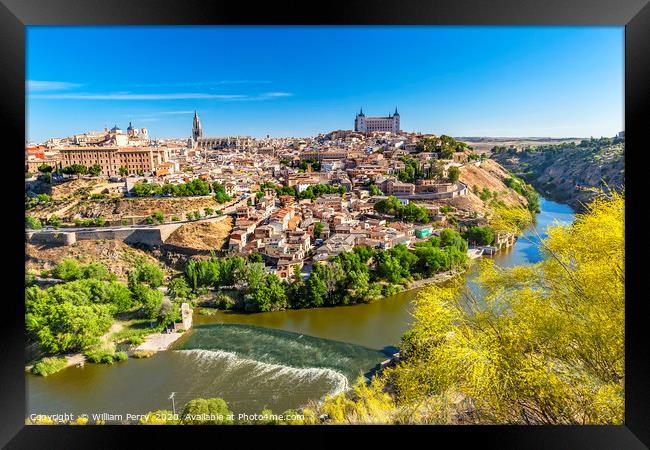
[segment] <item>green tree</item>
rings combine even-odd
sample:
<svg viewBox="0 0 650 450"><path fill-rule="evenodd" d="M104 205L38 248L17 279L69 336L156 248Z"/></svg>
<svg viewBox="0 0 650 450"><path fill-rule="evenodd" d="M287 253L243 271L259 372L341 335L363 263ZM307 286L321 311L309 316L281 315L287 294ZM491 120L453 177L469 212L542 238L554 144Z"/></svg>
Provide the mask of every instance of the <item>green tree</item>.
<svg viewBox="0 0 650 450"><path fill-rule="evenodd" d="M84 293L79 291L69 291L64 287L43 291L36 287L26 288L25 294L26 316L26 329L29 339L37 343L42 350L49 354L55 354L61 352L78 351L96 343L101 335L107 332L112 322L111 315L111 306L107 304L92 304Z"/></svg>
<svg viewBox="0 0 650 450"><path fill-rule="evenodd" d="M453 246L463 251L467 251L467 243L457 231L451 229L445 228L440 234L441 247Z"/></svg>
<svg viewBox="0 0 650 450"><path fill-rule="evenodd" d="M232 412L228 407L227 403L222 398L209 398L207 399L200 398L189 401L184 407L181 416L183 424L200 425L214 425L229 424L233 423Z"/></svg>
<svg viewBox="0 0 650 450"><path fill-rule="evenodd" d="M52 215L49 220L50 225L54 228L57 229L61 226L61 220L58 216L54 215Z"/></svg>
<svg viewBox="0 0 650 450"><path fill-rule="evenodd" d="M72 164L72 165L64 167L62 170L63 173L69 175L77 175L78 179L81 175L89 173L88 172L88 168L85 166L78 164Z"/></svg>
<svg viewBox="0 0 650 450"><path fill-rule="evenodd" d="M127 167L122 166L119 168L119 172L120 176L125 177L127 176L129 172Z"/></svg>
<svg viewBox="0 0 650 450"><path fill-rule="evenodd" d="M457 166L453 166L448 168L448 178L449 182L454 183L458 182L460 177L460 170Z"/></svg>
<svg viewBox="0 0 650 450"><path fill-rule="evenodd" d="M163 299L159 308L157 317L160 324L165 327L173 324L180 321L181 319L180 309L178 305L168 299Z"/></svg>
<svg viewBox="0 0 650 450"><path fill-rule="evenodd" d="M107 280L111 277L107 267L103 264L98 262L94 262L87 265L79 267L79 277L84 279L88 279Z"/></svg>
<svg viewBox="0 0 650 450"><path fill-rule="evenodd" d="M52 270L52 275L56 278L67 281L78 279L81 277L81 270L77 261L71 258L65 258L58 263Z"/></svg>
<svg viewBox="0 0 650 450"><path fill-rule="evenodd" d="M306 301L309 306L315 307L322 306L325 302L327 291L325 284L317 273L312 273L306 283Z"/></svg>
<svg viewBox="0 0 650 450"><path fill-rule="evenodd" d="M25 217L26 226L31 229L37 230L42 228L42 224L40 220L40 219L34 217L28 216Z"/></svg>
<svg viewBox="0 0 650 450"><path fill-rule="evenodd" d="M138 281L148 283L152 288L156 288L162 285L164 278L164 273L159 266L153 263L141 261L137 263L135 271L136 275Z"/></svg>
<svg viewBox="0 0 650 450"><path fill-rule="evenodd" d="M369 188L369 192L371 196L379 196L383 195L382 191L375 185L373 184L371 184Z"/></svg>
<svg viewBox="0 0 650 450"><path fill-rule="evenodd" d="M137 197L150 197L162 194L163 188L162 186L154 183L140 182L135 183L132 189L133 194Z"/></svg>
<svg viewBox="0 0 650 450"><path fill-rule="evenodd" d="M392 257L390 254L382 252L378 256L376 266L376 272L378 276L392 283L397 284L402 282L402 268L398 259Z"/></svg>
<svg viewBox="0 0 650 450"><path fill-rule="evenodd" d="M314 237L315 239L319 239L321 235L324 228L324 225L320 222L316 222L314 226L314 231L313 229Z"/></svg>
<svg viewBox="0 0 650 450"><path fill-rule="evenodd" d="M146 317L151 320L158 320L163 300L163 293L156 289L146 288L145 289L142 296L143 312Z"/></svg>
<svg viewBox="0 0 650 450"><path fill-rule="evenodd" d="M263 261L263 259L260 253L256 252L251 252L247 257L248 261L252 263L262 263Z"/></svg>
<svg viewBox="0 0 650 450"><path fill-rule="evenodd" d="M191 290L185 279L182 277L177 277L170 281L168 285L168 292L171 298L176 299L180 298L182 299L186 299L191 295Z"/></svg>
<svg viewBox="0 0 650 450"><path fill-rule="evenodd" d="M88 173L93 176L98 176L102 171L102 166L98 164L96 164L88 168Z"/></svg>
<svg viewBox="0 0 650 450"><path fill-rule="evenodd" d="M478 245L485 246L490 245L494 242L494 233L492 229L488 227L483 227L473 226L465 232L465 237L468 241L473 242Z"/></svg>

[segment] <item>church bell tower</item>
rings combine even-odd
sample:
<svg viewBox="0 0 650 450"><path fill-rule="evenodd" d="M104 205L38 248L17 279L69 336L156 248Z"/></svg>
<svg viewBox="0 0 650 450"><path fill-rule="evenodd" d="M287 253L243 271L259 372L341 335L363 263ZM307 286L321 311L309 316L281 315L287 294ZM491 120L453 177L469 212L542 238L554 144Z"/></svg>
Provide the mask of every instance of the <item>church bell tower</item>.
<svg viewBox="0 0 650 450"><path fill-rule="evenodd" d="M194 141L198 141L198 139L202 137L202 129L199 117L197 111L195 110L193 121L192 133L192 137Z"/></svg>

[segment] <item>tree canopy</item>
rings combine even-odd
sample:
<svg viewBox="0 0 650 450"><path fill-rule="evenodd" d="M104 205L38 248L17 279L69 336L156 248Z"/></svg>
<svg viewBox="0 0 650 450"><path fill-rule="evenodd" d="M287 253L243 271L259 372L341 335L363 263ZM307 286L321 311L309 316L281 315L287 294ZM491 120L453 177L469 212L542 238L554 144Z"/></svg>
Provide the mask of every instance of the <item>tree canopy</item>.
<svg viewBox="0 0 650 450"><path fill-rule="evenodd" d="M393 196L389 196L388 198L381 200L374 205L374 210L380 213L392 215L402 220L409 222L414 222L427 223L431 220L425 207L419 207L413 203L409 203L406 205L402 205L397 197Z"/></svg>

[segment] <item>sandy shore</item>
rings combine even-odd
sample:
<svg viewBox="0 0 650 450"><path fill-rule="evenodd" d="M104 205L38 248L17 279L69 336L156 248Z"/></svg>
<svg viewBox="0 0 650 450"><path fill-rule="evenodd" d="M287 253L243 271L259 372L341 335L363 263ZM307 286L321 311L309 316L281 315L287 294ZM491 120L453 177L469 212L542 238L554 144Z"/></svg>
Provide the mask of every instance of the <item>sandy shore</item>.
<svg viewBox="0 0 650 450"><path fill-rule="evenodd" d="M86 359L83 354L77 353L79 354L75 354L63 355L66 359L66 365L62 368L66 368L80 364L84 364ZM33 363L25 366L25 371L30 372L33 367Z"/></svg>
<svg viewBox="0 0 650 450"><path fill-rule="evenodd" d="M145 337L145 341L137 347L136 346L135 351L155 351L155 352L167 350L173 343L181 337L184 333L173 332L171 333L154 333L149 335Z"/></svg>

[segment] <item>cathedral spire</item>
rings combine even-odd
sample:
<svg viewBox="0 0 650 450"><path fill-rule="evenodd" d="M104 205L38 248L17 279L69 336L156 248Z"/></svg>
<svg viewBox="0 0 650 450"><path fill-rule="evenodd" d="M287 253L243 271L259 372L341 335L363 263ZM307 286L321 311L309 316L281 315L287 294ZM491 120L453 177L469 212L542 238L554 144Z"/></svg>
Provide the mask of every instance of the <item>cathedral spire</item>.
<svg viewBox="0 0 650 450"><path fill-rule="evenodd" d="M194 118L193 119L192 136L194 140L197 140L202 137L202 129L199 117L197 111L195 110Z"/></svg>

